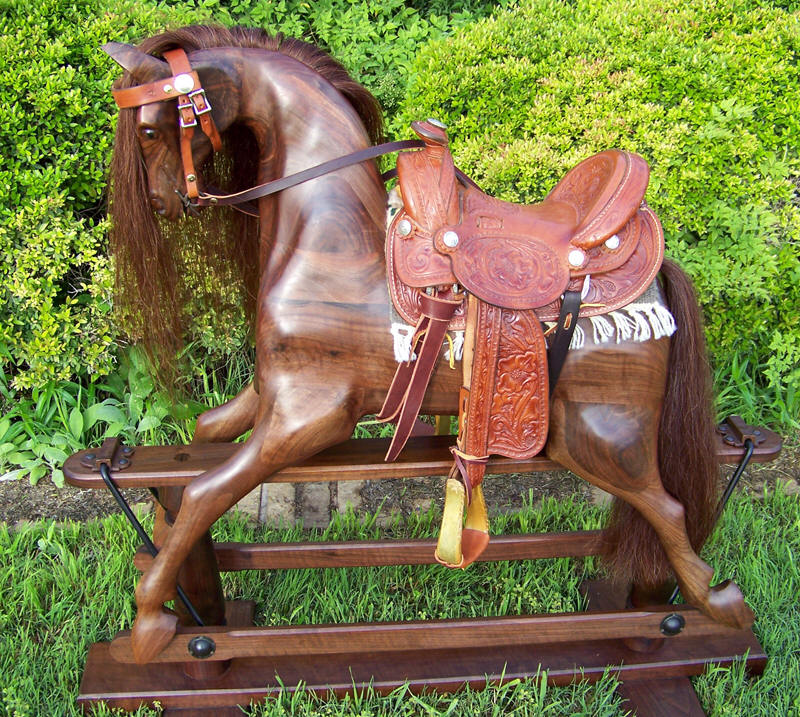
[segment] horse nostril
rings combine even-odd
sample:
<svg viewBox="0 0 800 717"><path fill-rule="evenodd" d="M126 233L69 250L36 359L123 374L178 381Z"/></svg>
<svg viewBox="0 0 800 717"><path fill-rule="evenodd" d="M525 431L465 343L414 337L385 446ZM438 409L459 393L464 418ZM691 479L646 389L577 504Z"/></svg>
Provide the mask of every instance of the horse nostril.
<svg viewBox="0 0 800 717"><path fill-rule="evenodd" d="M151 194L149 198L150 203L152 208L158 213L163 214L165 210L165 206L163 201L158 195Z"/></svg>

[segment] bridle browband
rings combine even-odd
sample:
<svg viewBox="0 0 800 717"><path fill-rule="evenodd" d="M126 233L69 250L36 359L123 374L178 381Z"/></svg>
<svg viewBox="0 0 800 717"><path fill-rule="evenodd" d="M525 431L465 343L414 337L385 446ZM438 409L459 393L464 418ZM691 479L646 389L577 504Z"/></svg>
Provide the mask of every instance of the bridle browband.
<svg viewBox="0 0 800 717"><path fill-rule="evenodd" d="M185 51L181 48L164 51L163 55L173 74L169 77L135 87L111 90L119 108L136 108L151 103L177 100L179 117L181 155L187 192L185 196L176 190L187 208L209 206L239 205L289 188L339 169L397 151L424 147L424 142L420 140L403 140L372 146L322 163L293 174L239 192L228 194L212 194L199 190L192 154L191 143L195 127L199 126L209 139L215 151L219 151L222 146L219 133L211 115L211 107L197 73L192 70ZM397 171L391 170L383 174L384 182L394 176ZM460 177L466 182L473 182L459 172Z"/></svg>

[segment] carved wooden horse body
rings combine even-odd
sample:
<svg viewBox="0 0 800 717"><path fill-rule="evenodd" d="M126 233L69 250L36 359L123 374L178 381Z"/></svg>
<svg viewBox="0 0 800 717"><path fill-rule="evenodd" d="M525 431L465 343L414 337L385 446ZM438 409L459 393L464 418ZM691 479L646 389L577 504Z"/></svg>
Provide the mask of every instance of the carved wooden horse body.
<svg viewBox="0 0 800 717"><path fill-rule="evenodd" d="M177 618L162 605L174 596L177 574L188 552L223 512L278 470L348 438L361 415L379 412L396 367L389 327L391 319L384 258L386 192L374 163L365 161L259 200L259 277L255 325L256 367L255 382L229 403L202 415L194 441L230 440L253 428L252 434L233 458L198 478L185 489L180 510L165 535L159 555L139 583L133 641L136 661L147 662L160 652L175 631ZM184 79L158 57L174 47L185 47L191 72L202 81L204 96L189 100L207 108L221 138L245 127L258 148L257 183L290 174L371 144L363 121L369 112L354 109L353 84L336 64L315 48L296 41L282 43L255 31L191 28L150 39L139 49L121 45L107 46L109 53L128 70L124 84L129 88L147 86L162 94L184 96ZM709 588L712 571L692 549L684 520L684 506L664 490L659 471L658 435L662 409L686 416L690 411L668 387L670 340L591 345L570 353L552 399L546 454L596 485L627 501L654 527L686 599L717 620L738 626L753 619L735 584ZM179 219L192 181L202 186L202 173L187 175L178 148L187 143L199 169L212 151L212 141L201 131L187 137L180 129L175 102L163 96L122 112L118 129L114 202L144 202L143 185L134 179L140 163L136 139L144 159L148 197L153 209L167 219ZM461 376L444 365L435 371L421 409L427 413L456 414ZM696 317L696 306L680 296L682 275L671 267L664 282L678 325ZM117 243L142 230L117 218ZM703 364L694 346L684 365ZM677 474L677 483L715 479ZM641 580L660 580L664 573L651 569Z"/></svg>

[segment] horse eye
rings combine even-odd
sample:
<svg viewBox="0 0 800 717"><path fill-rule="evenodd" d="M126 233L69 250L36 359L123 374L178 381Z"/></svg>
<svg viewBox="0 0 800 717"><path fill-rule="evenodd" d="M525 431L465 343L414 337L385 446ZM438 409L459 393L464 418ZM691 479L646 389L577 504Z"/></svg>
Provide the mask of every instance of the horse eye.
<svg viewBox="0 0 800 717"><path fill-rule="evenodd" d="M141 129L141 134L144 139L149 140L154 140L158 137L158 132L155 128L146 127Z"/></svg>

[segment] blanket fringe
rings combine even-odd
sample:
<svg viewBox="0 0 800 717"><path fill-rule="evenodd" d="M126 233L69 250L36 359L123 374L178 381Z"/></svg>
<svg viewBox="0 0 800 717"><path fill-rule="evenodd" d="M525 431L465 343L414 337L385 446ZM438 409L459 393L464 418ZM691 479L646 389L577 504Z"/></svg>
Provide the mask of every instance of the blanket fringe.
<svg viewBox="0 0 800 717"><path fill-rule="evenodd" d="M593 316L588 319L592 326L591 341L595 344L602 344L612 342L618 343L626 341L642 342L671 336L677 329L673 316L668 308L659 302L632 303L631 305L604 315ZM414 327L401 323L392 323L391 332L394 339L394 356L398 363L416 359L416 355L411 355L411 345ZM453 344L454 360L461 360L463 353L464 331L450 332ZM580 349L586 344L587 337L582 325L577 325L570 344L570 349ZM449 340L445 354L445 360L450 360ZM547 322L547 328L554 326L554 322Z"/></svg>

